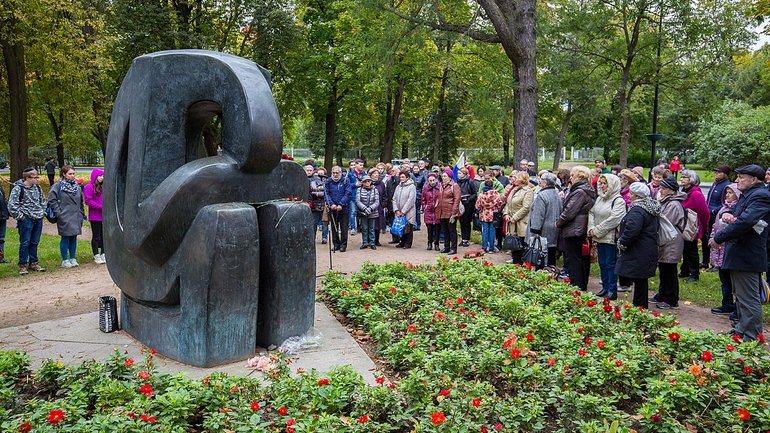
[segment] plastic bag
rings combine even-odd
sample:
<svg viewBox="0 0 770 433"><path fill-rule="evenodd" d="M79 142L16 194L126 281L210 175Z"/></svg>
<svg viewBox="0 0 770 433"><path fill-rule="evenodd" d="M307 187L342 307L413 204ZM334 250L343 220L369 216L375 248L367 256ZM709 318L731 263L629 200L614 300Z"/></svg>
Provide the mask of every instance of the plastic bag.
<svg viewBox="0 0 770 433"><path fill-rule="evenodd" d="M403 216L398 216L394 217L391 227L390 232L394 235L400 237L404 235L407 222L407 219L405 215L401 215Z"/></svg>
<svg viewBox="0 0 770 433"><path fill-rule="evenodd" d="M320 347L321 336L313 333L309 333L302 336L296 336L288 338L279 346L279 352L291 355L295 355L304 350Z"/></svg>

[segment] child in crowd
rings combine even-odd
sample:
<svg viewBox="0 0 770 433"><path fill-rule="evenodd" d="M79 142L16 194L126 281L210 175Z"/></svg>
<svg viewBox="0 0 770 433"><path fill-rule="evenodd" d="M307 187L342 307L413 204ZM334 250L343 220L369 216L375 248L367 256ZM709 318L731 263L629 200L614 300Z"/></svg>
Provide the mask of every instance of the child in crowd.
<svg viewBox="0 0 770 433"><path fill-rule="evenodd" d="M499 211L503 205L502 197L499 192L495 189L491 180L486 180L483 184L482 193L479 197L476 203L476 207L480 212L479 217L482 227L482 246L485 252L495 252L496 232L493 222L494 220L494 213Z"/></svg>

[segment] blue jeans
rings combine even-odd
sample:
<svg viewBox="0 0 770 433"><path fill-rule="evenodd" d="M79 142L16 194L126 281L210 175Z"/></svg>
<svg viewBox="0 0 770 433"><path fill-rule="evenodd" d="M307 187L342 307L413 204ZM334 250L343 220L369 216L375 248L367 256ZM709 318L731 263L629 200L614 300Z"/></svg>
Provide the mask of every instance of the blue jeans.
<svg viewBox="0 0 770 433"><path fill-rule="evenodd" d="M26 218L16 223L19 231L19 240L20 244L19 249L19 265L26 265L29 263L37 263L38 259L37 252L43 226L43 218L34 220L35 219Z"/></svg>
<svg viewBox="0 0 770 433"><path fill-rule="evenodd" d="M322 235L322 240L327 240L329 231L328 222L323 222L322 219L323 211L313 211L315 222L315 231L317 231L320 224L321 227Z"/></svg>
<svg viewBox="0 0 770 433"><path fill-rule="evenodd" d="M373 218L361 217L360 222L360 229L362 236L362 245L367 246L375 246L375 227L377 223L377 218Z"/></svg>
<svg viewBox="0 0 770 433"><path fill-rule="evenodd" d="M5 250L5 242L7 226L7 220L0 220L0 251L4 256Z"/></svg>
<svg viewBox="0 0 770 433"><path fill-rule="evenodd" d="M482 249L494 251L495 247L496 237L496 231L493 222L481 222L482 230Z"/></svg>
<svg viewBox="0 0 770 433"><path fill-rule="evenodd" d="M355 196L354 195L350 202L349 211L350 212L349 219L349 229L353 231L357 229L357 208L355 200Z"/></svg>
<svg viewBox="0 0 770 433"><path fill-rule="evenodd" d="M616 293L618 278L615 272L617 257L617 250L614 244L597 243L598 261L601 272L602 289L609 294Z"/></svg>
<svg viewBox="0 0 770 433"><path fill-rule="evenodd" d="M75 259L76 257L77 239L77 235L72 236L62 236L60 242L60 252L62 260ZM67 256L69 252L69 257Z"/></svg>
<svg viewBox="0 0 770 433"><path fill-rule="evenodd" d="M735 302L733 298L733 291L732 282L730 278L730 270L719 268L719 276L721 284L722 300L721 306L724 311L735 311Z"/></svg>

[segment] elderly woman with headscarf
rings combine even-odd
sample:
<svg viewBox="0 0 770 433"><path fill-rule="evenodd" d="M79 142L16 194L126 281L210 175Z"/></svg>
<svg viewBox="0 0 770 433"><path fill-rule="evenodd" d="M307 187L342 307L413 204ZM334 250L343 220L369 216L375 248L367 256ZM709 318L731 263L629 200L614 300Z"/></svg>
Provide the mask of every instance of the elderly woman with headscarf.
<svg viewBox="0 0 770 433"><path fill-rule="evenodd" d="M577 166L571 169L570 176L571 186L569 192L564 200L562 212L556 222L556 227L560 229L560 236L563 240L564 246L565 265L569 275L570 283L586 292L590 268L590 258L586 266L582 253L587 234L588 214L594 203L596 194L589 184L591 173L586 166Z"/></svg>
<svg viewBox="0 0 770 433"><path fill-rule="evenodd" d="M597 199L589 212L588 221L588 234L597 244L598 261L601 273L602 290L596 294L612 300L617 299L617 283L618 279L615 270L617 258L617 229L626 213L626 204L620 193L620 181L617 176L609 173L600 175L597 181Z"/></svg>
<svg viewBox="0 0 770 433"><path fill-rule="evenodd" d="M698 174L692 170L685 169L681 171L681 176L680 183L682 190L687 196L682 205L685 210L690 209L697 213L698 225L698 232L696 237L691 241L684 240L684 248L682 264L679 276L683 278L688 278L688 282L695 282L699 280L699 276L700 266L698 242L703 236L707 229L710 218L710 212L705 197L699 187L700 181Z"/></svg>
<svg viewBox="0 0 770 433"><path fill-rule="evenodd" d="M546 239L548 252L547 265L555 265L558 237L558 231L555 224L562 211L562 203L556 187L558 179L553 173L543 173L540 177L540 190L534 199L530 211L527 225L526 240L529 245L534 238L542 237Z"/></svg>
<svg viewBox="0 0 770 433"><path fill-rule="evenodd" d="M618 248L620 252L616 266L616 273L620 276L629 278L634 284L633 306L648 308L648 279L655 275L658 256L658 236L660 209L660 203L650 198L650 190L644 183L636 182L631 184L629 188L630 192L631 206L620 224L620 235L618 241Z"/></svg>

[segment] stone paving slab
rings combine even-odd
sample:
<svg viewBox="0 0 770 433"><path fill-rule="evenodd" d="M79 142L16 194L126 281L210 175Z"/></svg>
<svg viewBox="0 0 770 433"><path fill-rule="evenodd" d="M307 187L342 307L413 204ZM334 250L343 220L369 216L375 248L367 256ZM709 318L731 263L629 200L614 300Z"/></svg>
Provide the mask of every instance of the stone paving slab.
<svg viewBox="0 0 770 433"><path fill-rule="evenodd" d="M19 326L0 329L0 349L25 351L32 357L32 367L37 368L46 359L55 359L67 364L77 363L92 359L104 361L114 354L115 350L125 352L131 357L142 359L141 344L124 332L103 333L98 330L98 313L94 312L60 319ZM315 303L315 335L321 338L318 346L305 349L293 357L292 370L302 368L306 370L315 369L323 372L340 365L350 365L355 369L371 384L375 383L375 364L326 307L321 303ZM162 356L156 356L156 363L158 370L170 373L186 372L192 378L201 378L215 371L223 372L233 375L247 375L252 370L245 368L245 360L233 363L210 368L201 368L185 365Z"/></svg>

